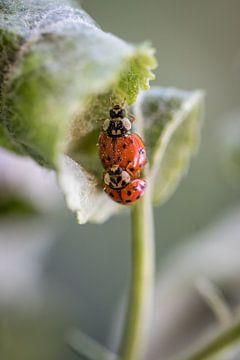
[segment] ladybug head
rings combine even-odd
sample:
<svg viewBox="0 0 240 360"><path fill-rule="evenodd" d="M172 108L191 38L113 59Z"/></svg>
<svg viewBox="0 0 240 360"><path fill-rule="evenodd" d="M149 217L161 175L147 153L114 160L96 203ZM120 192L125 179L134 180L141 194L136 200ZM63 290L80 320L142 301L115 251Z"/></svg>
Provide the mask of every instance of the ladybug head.
<svg viewBox="0 0 240 360"><path fill-rule="evenodd" d="M109 112L111 120L112 119L122 118L126 117L126 111L123 107L123 104L119 105L120 104L112 104L112 107Z"/></svg>

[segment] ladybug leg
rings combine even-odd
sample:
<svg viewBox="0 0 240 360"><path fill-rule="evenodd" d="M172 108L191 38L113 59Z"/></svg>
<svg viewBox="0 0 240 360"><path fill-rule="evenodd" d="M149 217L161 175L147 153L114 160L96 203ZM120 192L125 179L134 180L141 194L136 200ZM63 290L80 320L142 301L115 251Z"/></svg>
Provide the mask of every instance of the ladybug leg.
<svg viewBox="0 0 240 360"><path fill-rule="evenodd" d="M129 119L131 122L132 124L135 120L135 117L131 114L129 114Z"/></svg>
<svg viewBox="0 0 240 360"><path fill-rule="evenodd" d="M128 118L124 118L122 121L123 125L127 131L130 131L131 129L132 123Z"/></svg>
<svg viewBox="0 0 240 360"><path fill-rule="evenodd" d="M138 171L136 170L133 162L131 162L127 165L126 169L128 173L129 173L131 177L136 178L140 176L140 171Z"/></svg>
<svg viewBox="0 0 240 360"><path fill-rule="evenodd" d="M124 106L126 101L126 97L122 100L121 105L123 108Z"/></svg>

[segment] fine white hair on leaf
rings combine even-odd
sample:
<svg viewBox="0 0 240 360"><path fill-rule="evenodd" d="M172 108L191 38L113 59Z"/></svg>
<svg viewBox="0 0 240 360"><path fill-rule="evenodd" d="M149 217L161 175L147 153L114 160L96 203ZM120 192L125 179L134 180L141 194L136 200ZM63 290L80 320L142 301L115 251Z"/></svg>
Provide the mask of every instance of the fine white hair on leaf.
<svg viewBox="0 0 240 360"><path fill-rule="evenodd" d="M72 211L76 213L78 222L81 224L91 221L101 222L106 220L110 214L116 212L120 207L110 199L109 199L103 191L98 190L95 177L89 174L83 167L66 155L62 155L59 159L58 166L58 180L64 194L67 205Z"/></svg>

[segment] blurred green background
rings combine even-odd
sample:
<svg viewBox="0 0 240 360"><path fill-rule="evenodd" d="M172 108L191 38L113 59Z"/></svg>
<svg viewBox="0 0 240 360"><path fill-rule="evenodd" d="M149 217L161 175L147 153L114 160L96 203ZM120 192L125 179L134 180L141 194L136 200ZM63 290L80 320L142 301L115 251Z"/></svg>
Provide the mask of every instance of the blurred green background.
<svg viewBox="0 0 240 360"><path fill-rule="evenodd" d="M240 109L240 0L205 0L201 1L187 0L124 0L120 1L100 0L82 0L81 5L97 22L105 31L109 31L128 41L136 43L149 39L155 47L159 66L155 72L156 80L151 84L177 87L187 90L202 89L206 90L206 113L200 150L192 162L189 173L184 179L171 199L162 207L155 209L157 260L158 267L174 246L186 241L239 203L239 186L233 186L234 181L229 181L223 161L228 150L224 146L228 132L230 118L237 117ZM39 292L36 304L32 293L24 293L34 305L24 313L24 305L16 300L8 313L9 302L3 306L6 320L0 328L0 343L2 337L6 340L2 349L4 360L53 359L78 359L63 345L63 334L68 327L76 326L102 343L107 343L115 312L128 285L130 266L130 222L128 213L114 217L102 225L77 225L73 215L65 209L62 201L57 210L40 219L40 226L49 229L51 241L45 241L44 256L39 260L41 264L35 284ZM4 217L0 226L11 227L13 222L21 223L21 229L38 220L9 219ZM32 348L24 351L24 346ZM6 271L3 266L0 271Z"/></svg>

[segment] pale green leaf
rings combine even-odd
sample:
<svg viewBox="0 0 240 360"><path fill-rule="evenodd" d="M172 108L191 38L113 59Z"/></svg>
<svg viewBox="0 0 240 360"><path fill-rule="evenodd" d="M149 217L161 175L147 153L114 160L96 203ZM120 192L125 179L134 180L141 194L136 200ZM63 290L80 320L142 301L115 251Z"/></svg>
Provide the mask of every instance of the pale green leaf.
<svg viewBox="0 0 240 360"><path fill-rule="evenodd" d="M107 196L97 184L96 177L89 173L80 165L69 157L65 155L60 158L59 165L59 176L58 174L59 183L65 195L65 200L68 207L76 213L78 223L84 224L89 220L97 222L103 222L113 213L117 211L120 207L109 198Z"/></svg>
<svg viewBox="0 0 240 360"><path fill-rule="evenodd" d="M144 129L144 135L150 167L149 181L149 185L152 191L153 201L156 203L162 203L170 196L177 186L182 176L186 174L191 156L195 153L199 143L200 129L203 110L203 103L204 93L201 91L188 92L171 88L164 88L156 87L140 95L134 109Z"/></svg>

